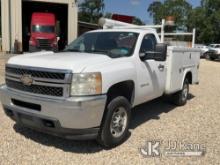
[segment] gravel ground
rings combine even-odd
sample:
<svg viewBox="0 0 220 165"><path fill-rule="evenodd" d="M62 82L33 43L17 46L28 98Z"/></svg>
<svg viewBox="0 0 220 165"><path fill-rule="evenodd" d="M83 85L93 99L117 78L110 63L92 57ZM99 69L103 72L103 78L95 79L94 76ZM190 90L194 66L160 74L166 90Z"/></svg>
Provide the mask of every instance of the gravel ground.
<svg viewBox="0 0 220 165"><path fill-rule="evenodd" d="M200 85L191 87L190 90L191 95L187 105L179 108L164 102L159 99L145 104L138 107L133 110L133 118L130 131L131 135L125 143L111 150L104 150L94 141L75 141L67 140L36 132L18 125L5 116L1 107L0 114L0 164L66 164L140 164L205 164L220 164L220 76L220 62L214 62L201 60L200 71ZM169 140L181 142L187 144L199 144L204 146L206 151L204 156L200 157L167 157L162 153ZM148 140L160 140L162 157L145 157L140 154L139 150ZM4 64L5 58L0 58L0 78L1 84L4 80Z"/></svg>

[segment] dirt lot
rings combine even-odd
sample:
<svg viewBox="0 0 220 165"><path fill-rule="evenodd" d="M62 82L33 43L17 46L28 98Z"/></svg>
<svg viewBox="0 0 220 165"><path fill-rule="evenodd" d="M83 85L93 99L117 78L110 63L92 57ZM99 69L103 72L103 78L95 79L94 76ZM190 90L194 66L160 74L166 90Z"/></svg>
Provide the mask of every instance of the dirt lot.
<svg viewBox="0 0 220 165"><path fill-rule="evenodd" d="M133 110L133 119L130 130L131 134L128 140L122 145L110 150L104 150L93 141L70 141L36 132L29 129L20 127L4 115L1 107L0 112L0 164L65 164L150 164L220 164L220 62L214 62L202 60L200 67L200 84L197 86L192 86L190 90L191 95L187 105L182 107L176 107L160 100L155 100L140 106ZM206 151L204 156L200 157L168 157L163 154L164 149L168 141L177 142L187 144L198 144L204 146ZM148 140L161 140L161 157L145 157L140 154L139 148L145 145ZM4 59L1 57L0 72L0 78L1 84L4 80Z"/></svg>

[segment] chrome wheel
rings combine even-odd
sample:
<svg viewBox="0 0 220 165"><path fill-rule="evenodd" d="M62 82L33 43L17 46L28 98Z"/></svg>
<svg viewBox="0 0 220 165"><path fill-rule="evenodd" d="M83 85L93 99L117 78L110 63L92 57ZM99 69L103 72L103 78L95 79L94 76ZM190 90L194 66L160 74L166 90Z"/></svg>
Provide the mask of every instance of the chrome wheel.
<svg viewBox="0 0 220 165"><path fill-rule="evenodd" d="M183 90L182 93L182 100L187 100L189 88L188 89L188 84L184 84Z"/></svg>
<svg viewBox="0 0 220 165"><path fill-rule="evenodd" d="M110 126L110 131L113 137L117 138L121 136L124 132L127 126L128 118L127 113L125 109L126 108L120 107L116 109L112 116L112 118Z"/></svg>

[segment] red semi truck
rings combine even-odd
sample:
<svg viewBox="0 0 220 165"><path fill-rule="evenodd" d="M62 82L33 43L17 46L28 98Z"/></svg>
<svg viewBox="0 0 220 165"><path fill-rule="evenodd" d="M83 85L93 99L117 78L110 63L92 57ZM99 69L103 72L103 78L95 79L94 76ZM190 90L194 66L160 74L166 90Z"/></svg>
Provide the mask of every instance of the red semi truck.
<svg viewBox="0 0 220 165"><path fill-rule="evenodd" d="M31 31L29 43L29 51L32 52L43 50L49 50L56 51L58 50L57 37L55 29L56 27L56 19L54 14L52 13L44 13L36 12L32 14L31 25Z"/></svg>

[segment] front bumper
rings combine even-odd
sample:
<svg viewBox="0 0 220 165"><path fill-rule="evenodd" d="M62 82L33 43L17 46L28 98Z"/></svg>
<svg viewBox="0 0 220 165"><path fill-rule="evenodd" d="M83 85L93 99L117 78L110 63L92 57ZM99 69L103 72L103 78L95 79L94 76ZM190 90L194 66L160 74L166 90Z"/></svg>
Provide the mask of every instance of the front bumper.
<svg viewBox="0 0 220 165"><path fill-rule="evenodd" d="M95 96L87 97L71 97L64 100L44 98L22 93L9 89L4 85L0 87L0 98L4 109L6 114L11 118L17 122L24 125L38 130L44 132L60 136L71 139L91 139L96 137L98 133L99 128L103 115L105 107L106 99L106 95Z"/></svg>

